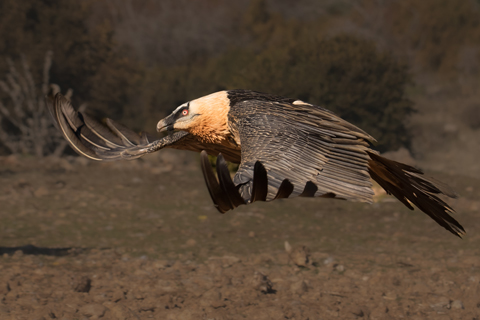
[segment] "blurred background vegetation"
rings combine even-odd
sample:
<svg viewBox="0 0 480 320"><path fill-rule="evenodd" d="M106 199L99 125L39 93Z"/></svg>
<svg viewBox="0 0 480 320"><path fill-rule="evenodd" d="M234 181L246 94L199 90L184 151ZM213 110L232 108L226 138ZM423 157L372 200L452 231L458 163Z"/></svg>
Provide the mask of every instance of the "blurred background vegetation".
<svg viewBox="0 0 480 320"><path fill-rule="evenodd" d="M19 133L9 116L15 107L28 100L19 94L23 79L30 74L40 100L45 90L45 55L53 51L52 61L48 71L48 83L58 84L64 90L72 88L74 105L89 104L88 110L97 117L108 116L138 130L154 131L155 123L181 103L223 89L244 88L296 98L327 107L365 130L378 139L377 150L386 151L406 147L421 157L426 145L434 147L457 135L458 127L464 125L477 133L480 126L480 101L476 99L480 76L480 0L240 0L236 1L142 0L1 0L0 8L0 79L4 85L0 97L4 112L0 113L1 125L16 140ZM446 118L456 117L451 126L432 133L439 121L429 121L437 111ZM442 105L442 100L461 95L466 97L460 107ZM3 143L3 153L17 152ZM11 73L21 66L29 71ZM46 148L42 155L47 155L53 148Z"/></svg>

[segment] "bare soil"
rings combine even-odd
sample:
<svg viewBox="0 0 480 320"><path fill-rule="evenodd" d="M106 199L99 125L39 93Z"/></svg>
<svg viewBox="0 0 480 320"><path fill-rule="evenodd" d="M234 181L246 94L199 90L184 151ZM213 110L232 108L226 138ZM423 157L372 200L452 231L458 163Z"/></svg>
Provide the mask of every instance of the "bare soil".
<svg viewBox="0 0 480 320"><path fill-rule="evenodd" d="M456 218L465 226L467 233L463 240L456 238L418 210L410 211L388 196L378 196L379 202L372 205L325 199L295 199L255 204L221 215L214 209L202 179L196 155L166 151L156 156L133 162L101 164L78 158L44 160L7 157L0 159L0 319L310 319L480 319L480 179L442 172L429 173L456 188L461 197L448 201L458 212Z"/></svg>

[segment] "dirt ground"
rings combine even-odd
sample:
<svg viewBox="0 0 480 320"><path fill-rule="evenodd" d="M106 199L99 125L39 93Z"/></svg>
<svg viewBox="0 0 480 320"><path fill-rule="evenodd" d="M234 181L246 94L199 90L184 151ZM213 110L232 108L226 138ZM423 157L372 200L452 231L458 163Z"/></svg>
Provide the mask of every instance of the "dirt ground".
<svg viewBox="0 0 480 320"><path fill-rule="evenodd" d="M428 173L450 184L460 194L460 198L449 201L459 213L455 217L466 227L467 235L461 240L450 234L418 210L410 211L389 197L380 197L379 202L372 205L325 199L295 199L253 204L222 215L214 209L202 179L197 156L192 154L166 151L144 160L121 163L94 163L80 158L39 160L31 158L5 157L0 159L0 319L232 319L480 319L480 179L439 172Z"/></svg>

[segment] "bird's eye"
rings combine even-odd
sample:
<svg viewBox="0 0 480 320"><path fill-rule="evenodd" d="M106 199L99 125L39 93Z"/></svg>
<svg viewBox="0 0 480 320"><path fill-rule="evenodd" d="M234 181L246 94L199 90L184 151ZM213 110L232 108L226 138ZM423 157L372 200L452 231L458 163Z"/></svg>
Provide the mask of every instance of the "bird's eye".
<svg viewBox="0 0 480 320"><path fill-rule="evenodd" d="M184 116L188 115L189 112L188 109L184 109L182 112L183 117Z"/></svg>

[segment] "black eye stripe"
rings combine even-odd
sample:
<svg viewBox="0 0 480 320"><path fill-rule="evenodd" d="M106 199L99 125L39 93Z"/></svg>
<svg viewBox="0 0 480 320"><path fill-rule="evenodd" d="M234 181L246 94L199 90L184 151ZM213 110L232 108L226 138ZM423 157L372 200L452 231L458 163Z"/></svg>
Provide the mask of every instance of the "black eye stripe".
<svg viewBox="0 0 480 320"><path fill-rule="evenodd" d="M187 116L183 114L184 111L187 110L187 115L189 114L189 103L186 103L188 104L184 107L183 107L176 112L174 116L174 120L176 120L181 117L185 116Z"/></svg>

